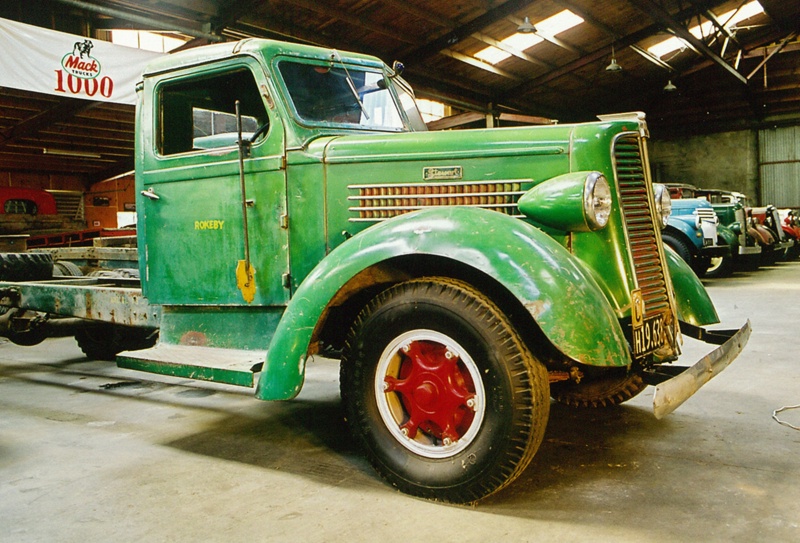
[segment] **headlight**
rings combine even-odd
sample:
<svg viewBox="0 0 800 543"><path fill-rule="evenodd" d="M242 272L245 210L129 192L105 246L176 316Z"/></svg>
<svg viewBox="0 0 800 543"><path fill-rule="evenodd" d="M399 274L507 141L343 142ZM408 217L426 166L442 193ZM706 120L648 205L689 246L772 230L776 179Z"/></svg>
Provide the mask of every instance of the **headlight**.
<svg viewBox="0 0 800 543"><path fill-rule="evenodd" d="M661 226L663 229L667 226L669 217L671 213L671 198L668 190L664 185L656 183L654 185L654 197L656 209Z"/></svg>
<svg viewBox="0 0 800 543"><path fill-rule="evenodd" d="M612 202L610 188L607 179L601 174L597 172L593 172L586 177L586 181L584 187L584 212L591 229L596 230L604 228L608 222L610 214Z"/></svg>
<svg viewBox="0 0 800 543"><path fill-rule="evenodd" d="M594 171L579 171L565 174L543 181L521 196L517 203L519 211L536 223L565 232L589 232L604 228L608 223L612 206L612 195L609 184L601 172Z"/></svg>

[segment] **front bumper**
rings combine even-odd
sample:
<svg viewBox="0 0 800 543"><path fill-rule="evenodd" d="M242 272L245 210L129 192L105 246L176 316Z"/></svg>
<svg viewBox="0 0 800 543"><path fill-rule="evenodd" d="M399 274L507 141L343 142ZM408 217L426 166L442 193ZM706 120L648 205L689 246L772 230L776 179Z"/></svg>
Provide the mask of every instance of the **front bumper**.
<svg viewBox="0 0 800 543"><path fill-rule="evenodd" d="M748 255L761 254L762 250L761 246L757 245L751 246L747 246L739 245L738 252L739 255Z"/></svg>
<svg viewBox="0 0 800 543"><path fill-rule="evenodd" d="M708 258L729 256L731 252L730 246L726 245L714 245L710 246L706 246L699 250L699 257L708 257Z"/></svg>
<svg viewBox="0 0 800 543"><path fill-rule="evenodd" d="M659 420L673 411L696 392L712 378L726 368L741 352L747 343L751 333L751 327L749 320L738 330L710 331L681 322L681 328L683 333L709 343L719 344L720 346L690 367L659 366L653 372L646 372L645 382L656 385L653 401L654 416Z"/></svg>

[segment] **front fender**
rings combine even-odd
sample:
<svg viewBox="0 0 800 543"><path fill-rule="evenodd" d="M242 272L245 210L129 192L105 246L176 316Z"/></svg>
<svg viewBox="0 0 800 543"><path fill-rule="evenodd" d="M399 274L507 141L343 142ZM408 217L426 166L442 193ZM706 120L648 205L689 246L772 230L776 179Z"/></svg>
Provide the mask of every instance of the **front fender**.
<svg viewBox="0 0 800 543"><path fill-rule="evenodd" d="M607 366L624 366L630 363L628 344L614 312L598 285L579 260L546 234L527 223L492 211L461 207L444 207L423 210L391 219L365 230L339 246L317 265L300 286L288 306L272 340L256 392L259 399L289 399L298 393L302 384L307 353L312 334L327 305L349 280L363 270L390 259L407 255L431 255L458 261L494 278L519 300L554 346L567 356L585 364Z"/></svg>
<svg viewBox="0 0 800 543"><path fill-rule="evenodd" d="M720 322L714 306L704 286L689 265L666 244L664 250L675 294L679 320L698 326L714 324Z"/></svg>
<svg viewBox="0 0 800 543"><path fill-rule="evenodd" d="M668 220L668 225L665 231L668 232L678 233L684 236L691 245L692 250L696 250L702 247L702 237L697 237L698 230L694 222L693 216L690 223L688 218L670 216Z"/></svg>
<svg viewBox="0 0 800 543"><path fill-rule="evenodd" d="M718 235L724 242L724 243L731 247L733 253L735 253L736 249L739 245L739 240L738 236L735 231L731 228L721 224L717 224L717 231Z"/></svg>

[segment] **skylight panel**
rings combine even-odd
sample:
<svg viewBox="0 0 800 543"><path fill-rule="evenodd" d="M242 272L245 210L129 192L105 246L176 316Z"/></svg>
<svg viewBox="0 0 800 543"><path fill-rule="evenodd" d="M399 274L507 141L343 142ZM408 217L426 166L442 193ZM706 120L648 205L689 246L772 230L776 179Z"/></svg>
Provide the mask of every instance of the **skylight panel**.
<svg viewBox="0 0 800 543"><path fill-rule="evenodd" d="M496 64L512 56L511 54L498 48L493 46L489 46L475 54L475 57L480 59L491 64Z"/></svg>
<svg viewBox="0 0 800 543"><path fill-rule="evenodd" d="M524 51L544 41L537 33L542 33L549 36L554 36L576 26L585 20L568 10L563 11L534 24L538 32L531 34L515 33L499 42L519 51ZM497 64L513 55L496 47L490 46L475 54L475 57L491 64Z"/></svg>
<svg viewBox="0 0 800 543"><path fill-rule="evenodd" d="M763 8L757 0L755 0L745 5L738 11L732 10L718 17L718 20L727 28L731 28L740 22L764 12ZM677 50L686 48L687 44L683 39L673 36L648 48L649 52L659 57L662 57ZM712 33L714 29L713 23L710 20L689 29L690 33L699 39Z"/></svg>
<svg viewBox="0 0 800 543"><path fill-rule="evenodd" d="M553 36L570 29L585 21L581 17L568 10L564 10L540 22L535 24L537 31L548 35Z"/></svg>

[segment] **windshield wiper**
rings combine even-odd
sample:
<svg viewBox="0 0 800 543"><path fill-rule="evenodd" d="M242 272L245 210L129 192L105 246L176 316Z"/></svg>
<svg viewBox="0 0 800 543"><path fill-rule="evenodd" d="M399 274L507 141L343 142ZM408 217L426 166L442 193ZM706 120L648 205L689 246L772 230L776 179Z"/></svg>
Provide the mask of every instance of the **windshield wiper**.
<svg viewBox="0 0 800 543"><path fill-rule="evenodd" d="M332 60L337 60L343 69L346 75L346 80L351 91L353 96L358 104L360 108L366 119L366 120L370 120L370 117L362 101L359 96L354 83L348 71L337 50L334 49L331 56Z"/></svg>

